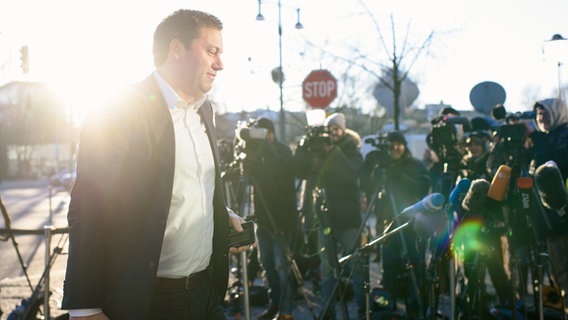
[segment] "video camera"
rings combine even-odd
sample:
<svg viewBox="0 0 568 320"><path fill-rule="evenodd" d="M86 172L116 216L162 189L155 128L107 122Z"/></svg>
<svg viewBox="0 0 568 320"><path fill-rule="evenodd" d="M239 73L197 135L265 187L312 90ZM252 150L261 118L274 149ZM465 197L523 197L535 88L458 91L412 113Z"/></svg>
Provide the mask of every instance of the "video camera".
<svg viewBox="0 0 568 320"><path fill-rule="evenodd" d="M536 112L534 111L517 112L513 113L508 113L505 108L502 104L498 104L492 109L491 113L492 117L496 120L503 120L507 123L515 122L521 120L532 120L536 118Z"/></svg>
<svg viewBox="0 0 568 320"><path fill-rule="evenodd" d="M505 120L504 124L492 128L493 134L497 139L493 157L497 159L501 159L501 162L511 164L520 164L523 168L530 160L529 151L525 148L524 144L529 131L526 123L518 121L521 120L534 120L536 117L535 111L508 113L503 105L499 104L492 111L492 116L497 120Z"/></svg>
<svg viewBox="0 0 568 320"><path fill-rule="evenodd" d="M313 127L308 127L307 133L300 139L299 146L305 149L308 153L318 155L323 155L326 146L332 145L330 134L328 127L324 126L315 126Z"/></svg>
<svg viewBox="0 0 568 320"><path fill-rule="evenodd" d="M449 116L444 115L434 119L431 121L432 127L432 131L427 137L426 141L430 149L431 149L435 152L442 162L447 163L459 163L464 152L460 143L463 139L465 132L471 131L471 125L468 119L463 117Z"/></svg>
<svg viewBox="0 0 568 320"><path fill-rule="evenodd" d="M365 139L364 143L369 144L376 149L372 150L365 155L365 165L373 167L384 166L390 163L391 159L391 143L386 135L377 135L377 136Z"/></svg>
<svg viewBox="0 0 568 320"><path fill-rule="evenodd" d="M236 141L234 151L235 159L242 160L247 159L249 160L260 159L261 153L260 149L261 144L265 141L268 133L268 129L256 127L256 122L252 119L247 121L238 121L235 132Z"/></svg>

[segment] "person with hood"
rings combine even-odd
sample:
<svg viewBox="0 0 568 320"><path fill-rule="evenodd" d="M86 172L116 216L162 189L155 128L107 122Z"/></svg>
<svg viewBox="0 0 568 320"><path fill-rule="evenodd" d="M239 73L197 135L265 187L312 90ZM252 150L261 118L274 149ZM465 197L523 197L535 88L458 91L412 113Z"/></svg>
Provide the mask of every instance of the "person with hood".
<svg viewBox="0 0 568 320"><path fill-rule="evenodd" d="M351 278L356 301L361 315L363 315L366 305L363 285L364 279L363 259L359 257L353 258L347 265L343 274L338 274L338 258L352 252L360 243L358 231L361 223L361 215L359 177L363 162L363 158L359 151L361 139L358 133L346 127L346 119L344 113L333 113L326 118L324 124L328 131L329 137L328 143L324 145L321 154L314 154L307 145L301 145L297 148L295 156L298 177L307 179L307 185L311 186L307 193L316 190L321 191L312 199L314 205L312 212L318 224L318 243L320 248L325 248L320 258L320 263L322 278L321 289L323 306L329 305L324 319L334 319L336 300L333 294L338 278L353 271ZM336 289L335 294L340 292Z"/></svg>
<svg viewBox="0 0 568 320"><path fill-rule="evenodd" d="M407 141L402 133L395 131L387 134L387 140L390 146L389 159L375 166L366 159L364 171L370 173L366 178L366 192L378 197L375 201L375 212L377 216L377 228L379 232L388 227L389 222L394 222L390 229L394 229L407 220L395 218L403 209L421 200L430 190L430 178L426 167L422 161L413 157L407 145ZM421 317L421 304L423 295L421 289L424 278L424 262L422 258L423 249L420 249L419 240L412 228L407 228L388 238L381 249L383 268L382 283L384 288L390 295L395 307L397 299L404 299L406 306L406 314L409 319L417 319ZM378 190L382 184L384 190Z"/></svg>
<svg viewBox="0 0 568 320"><path fill-rule="evenodd" d="M556 163L564 181L568 178L568 110L564 101L555 98L551 98L535 102L533 109L536 115L536 130L529 134L533 144L533 159L531 163L531 173L546 162L551 160ZM561 290L568 292L568 215L559 216L555 211L544 208L544 214L549 223L545 223L543 217L538 217L535 222L540 230L540 234L545 236L552 274L555 282ZM565 294L564 299L565 312L568 312L568 299Z"/></svg>
<svg viewBox="0 0 568 320"><path fill-rule="evenodd" d="M559 99L554 98L543 100L536 102L533 108L536 115L536 131L531 132L530 137L533 143L533 162L531 166L534 170L547 161L551 160L555 161L564 179L568 179L568 110L565 102Z"/></svg>

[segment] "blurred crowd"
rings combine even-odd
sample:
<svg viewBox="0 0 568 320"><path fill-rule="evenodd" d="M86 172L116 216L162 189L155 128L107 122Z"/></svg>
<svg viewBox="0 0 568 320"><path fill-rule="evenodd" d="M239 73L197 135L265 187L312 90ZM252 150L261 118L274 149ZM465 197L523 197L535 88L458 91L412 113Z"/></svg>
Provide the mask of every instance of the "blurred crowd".
<svg viewBox="0 0 568 320"><path fill-rule="evenodd" d="M269 298L268 308L258 319L291 319L294 297L301 298L304 281L311 280L322 301L321 319L347 318L344 301L354 299L361 320L369 316L402 314L409 319L425 319L438 309L439 294L449 295L462 319L493 319L496 308L527 311L523 302L528 292L547 290L557 293L557 299L541 297L535 304L565 310L567 301L564 293L568 288L568 225L566 183L568 176L568 112L565 102L559 99L536 101L531 112L509 114L502 105L495 106L491 117L466 118L453 108L446 108L431 121L432 130L426 138L427 150L423 155L412 155L404 132L394 131L377 134L364 142L357 131L349 127L347 117L339 112L326 115L321 123L309 126L294 150L275 139L273 122L266 118L255 119L238 125L234 142L220 145L221 155L226 154L224 182L231 184L245 176L253 189L248 220L256 220L258 248L249 255L249 274L252 279L259 277L265 280ZM381 272L381 284L369 284L369 261L379 262ZM372 144L371 151L363 154L360 148L363 143ZM486 288L486 273L495 291Z"/></svg>

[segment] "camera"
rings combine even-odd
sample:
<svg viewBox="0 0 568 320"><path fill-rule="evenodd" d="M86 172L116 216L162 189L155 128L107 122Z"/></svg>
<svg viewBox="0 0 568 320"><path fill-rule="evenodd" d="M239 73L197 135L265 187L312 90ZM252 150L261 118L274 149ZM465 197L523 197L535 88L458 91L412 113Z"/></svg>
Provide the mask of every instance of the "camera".
<svg viewBox="0 0 568 320"><path fill-rule="evenodd" d="M259 160L261 156L261 145L266 139L268 133L268 129L256 127L256 123L253 119L248 121L239 121L235 130L236 143L235 144L235 158L241 160L247 159L250 160Z"/></svg>
<svg viewBox="0 0 568 320"><path fill-rule="evenodd" d="M434 151L442 163L448 164L448 169L451 171L457 171L459 168L459 163L461 160L464 153L464 149L460 142L463 141L464 133L471 131L471 125L468 119L463 117L447 116L444 115L434 119L431 121L432 127L431 133L427 136L426 140L428 147Z"/></svg>
<svg viewBox="0 0 568 320"><path fill-rule="evenodd" d="M531 159L530 150L524 146L528 133L528 129L525 124L521 123L516 124L506 124L493 128L493 135L497 138L495 147L492 151L491 161L495 163L495 165L503 163L510 165L518 164L523 168L528 168Z"/></svg>
<svg viewBox="0 0 568 320"><path fill-rule="evenodd" d="M386 135L382 136L378 134L377 136L370 138L365 139L364 143L369 144L375 148L369 152L365 156L365 165L371 167L384 166L390 163L391 159L391 143Z"/></svg>
<svg viewBox="0 0 568 320"><path fill-rule="evenodd" d="M299 146L305 149L309 153L313 155L323 155L325 151L326 146L332 145L330 134L328 127L324 126L315 126L313 127L308 127L308 131L300 141Z"/></svg>

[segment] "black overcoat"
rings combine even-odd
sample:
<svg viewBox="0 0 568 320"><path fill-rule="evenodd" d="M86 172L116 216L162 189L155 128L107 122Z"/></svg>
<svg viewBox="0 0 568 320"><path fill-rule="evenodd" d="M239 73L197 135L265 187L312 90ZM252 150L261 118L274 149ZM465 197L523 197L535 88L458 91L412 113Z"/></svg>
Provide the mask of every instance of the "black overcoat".
<svg viewBox="0 0 568 320"><path fill-rule="evenodd" d="M145 319L152 294L171 199L175 161L174 129L169 110L153 75L130 87L125 93L88 118L82 130L77 162L77 178L71 194L71 200L68 214L69 232L69 252L62 305L63 309L79 309L100 307L110 319L133 320ZM229 221L222 190L213 121L213 111L210 103L206 102L200 110L214 156L216 168L216 175L214 199L214 224L213 251L209 270L220 296L224 297L228 279L228 243L227 238Z"/></svg>

